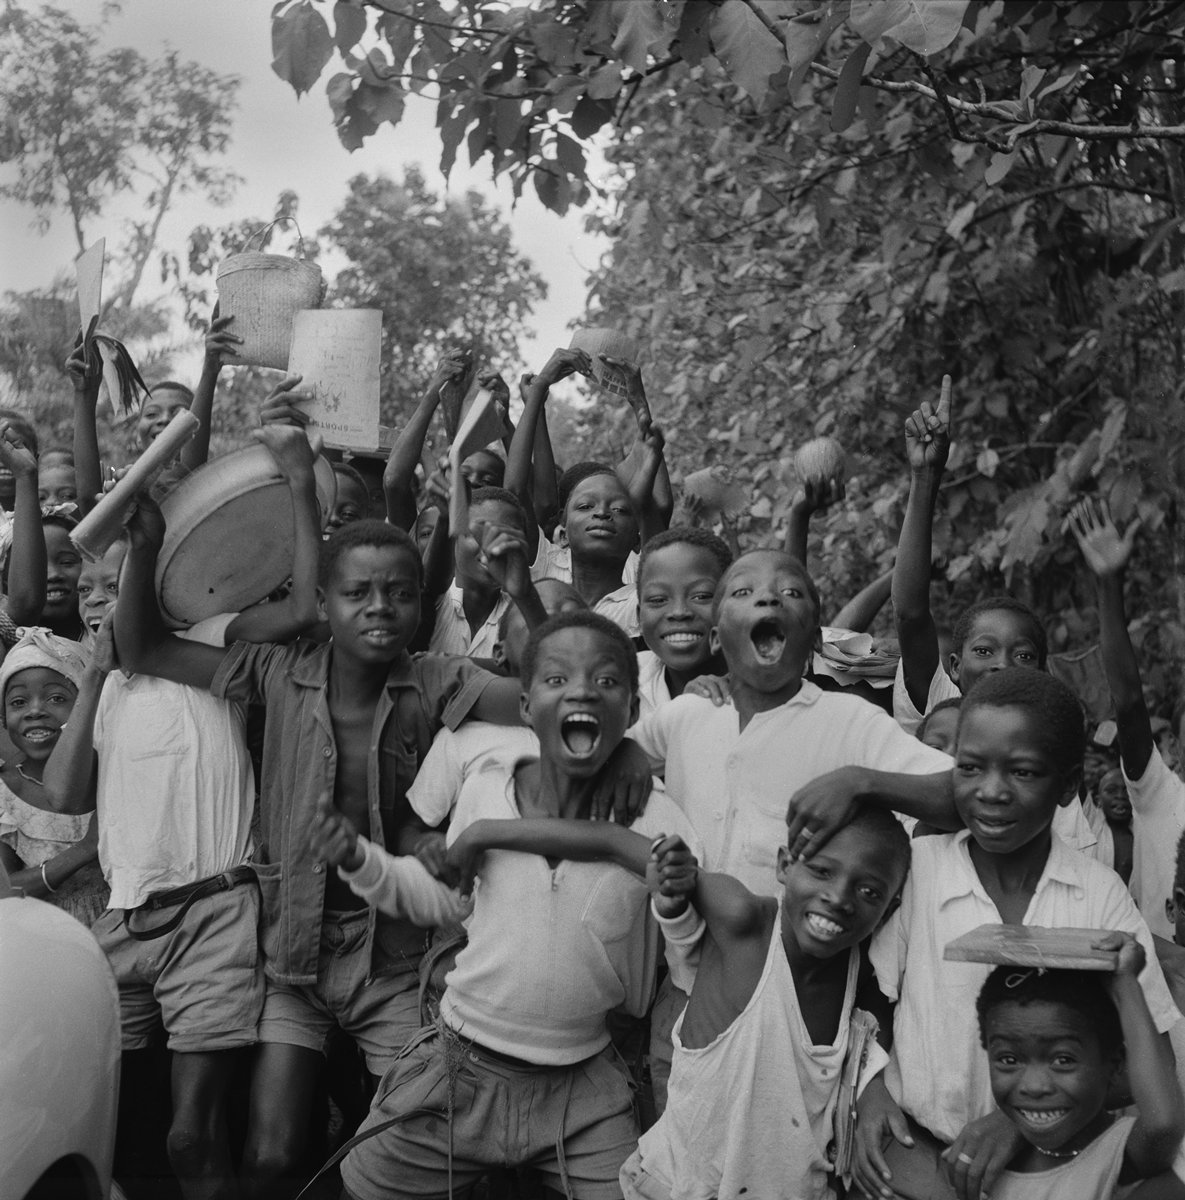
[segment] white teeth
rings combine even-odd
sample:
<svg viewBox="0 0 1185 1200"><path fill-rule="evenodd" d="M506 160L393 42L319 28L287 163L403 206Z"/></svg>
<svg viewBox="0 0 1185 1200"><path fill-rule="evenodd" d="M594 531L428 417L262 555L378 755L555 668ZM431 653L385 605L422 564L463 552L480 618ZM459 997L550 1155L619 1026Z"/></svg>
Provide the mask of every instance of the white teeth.
<svg viewBox="0 0 1185 1200"><path fill-rule="evenodd" d="M55 736L55 732L43 729L35 729L25 732L23 735L26 741L37 743L43 742L49 740Z"/></svg>
<svg viewBox="0 0 1185 1200"><path fill-rule="evenodd" d="M584 713L574 713L567 715L564 719L564 724L570 724L577 723L590 725L594 727L599 727L599 722L592 714Z"/></svg>
<svg viewBox="0 0 1185 1200"><path fill-rule="evenodd" d="M1065 1108L1048 1110L1018 1109L1017 1112L1025 1121L1033 1125L1049 1125L1061 1120L1070 1110Z"/></svg>
<svg viewBox="0 0 1185 1200"><path fill-rule="evenodd" d="M701 635L693 633L679 632L665 634L662 639L665 643L671 646L676 647L688 646L696 643L701 640Z"/></svg>
<svg viewBox="0 0 1185 1200"><path fill-rule="evenodd" d="M844 927L838 923L817 914L807 913L805 920L812 933L817 937L827 939L836 937L844 933Z"/></svg>

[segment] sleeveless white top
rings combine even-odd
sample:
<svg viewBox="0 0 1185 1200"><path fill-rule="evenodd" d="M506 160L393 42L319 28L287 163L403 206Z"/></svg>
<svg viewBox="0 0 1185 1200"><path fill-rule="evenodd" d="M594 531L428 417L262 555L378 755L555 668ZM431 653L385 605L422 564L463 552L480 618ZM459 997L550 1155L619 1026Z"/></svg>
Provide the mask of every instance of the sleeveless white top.
<svg viewBox="0 0 1185 1200"><path fill-rule="evenodd" d="M1023 1173L1004 1170L992 1192L993 1200L1108 1200L1127 1193L1131 1187L1117 1188L1117 1182L1123 1163L1127 1140L1135 1121L1135 1117L1120 1117L1071 1159L1054 1163L1047 1171Z"/></svg>
<svg viewBox="0 0 1185 1200"><path fill-rule="evenodd" d="M801 1014L791 969L782 944L780 906L762 975L745 1009L710 1045L690 1050L680 1042L684 1013L673 1028L674 1051L667 1108L659 1122L642 1136L638 1147L642 1168L669 1188L673 1200L830 1200L828 1148L833 1138L833 1117L849 1034L849 1021L858 974L859 952L850 951L845 992L836 1038L832 1045L813 1045Z"/></svg>

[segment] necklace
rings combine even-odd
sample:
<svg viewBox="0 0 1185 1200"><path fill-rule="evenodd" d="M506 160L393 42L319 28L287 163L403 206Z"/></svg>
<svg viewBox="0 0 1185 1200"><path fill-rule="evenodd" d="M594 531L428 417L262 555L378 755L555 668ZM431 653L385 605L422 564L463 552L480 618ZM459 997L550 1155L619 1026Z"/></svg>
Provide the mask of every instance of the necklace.
<svg viewBox="0 0 1185 1200"><path fill-rule="evenodd" d="M15 763L15 768L19 775L28 782L31 782L40 786L42 781L31 776L26 773L21 763Z"/></svg>
<svg viewBox="0 0 1185 1200"><path fill-rule="evenodd" d="M1045 1149L1040 1147L1034 1147L1039 1153L1045 1156L1056 1159L1071 1159L1076 1158L1082 1150L1078 1149L1062 1152Z"/></svg>

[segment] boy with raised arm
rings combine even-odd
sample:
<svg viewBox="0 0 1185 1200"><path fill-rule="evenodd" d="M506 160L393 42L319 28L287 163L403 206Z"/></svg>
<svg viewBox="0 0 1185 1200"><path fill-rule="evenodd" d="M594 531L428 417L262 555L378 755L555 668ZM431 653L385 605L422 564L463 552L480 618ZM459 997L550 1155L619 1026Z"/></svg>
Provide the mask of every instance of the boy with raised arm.
<svg viewBox="0 0 1185 1200"><path fill-rule="evenodd" d="M1131 803L1132 837L1131 894L1153 933L1166 938L1173 937L1173 927L1164 910L1164 898L1173 894L1174 849L1185 827L1185 783L1167 767L1156 746L1145 701L1137 659L1128 633L1123 599L1124 571L1131 556L1140 521L1134 520L1121 536L1106 505L1083 500L1070 513L1070 528L1097 583L1103 665L1115 709L1123 781Z"/></svg>

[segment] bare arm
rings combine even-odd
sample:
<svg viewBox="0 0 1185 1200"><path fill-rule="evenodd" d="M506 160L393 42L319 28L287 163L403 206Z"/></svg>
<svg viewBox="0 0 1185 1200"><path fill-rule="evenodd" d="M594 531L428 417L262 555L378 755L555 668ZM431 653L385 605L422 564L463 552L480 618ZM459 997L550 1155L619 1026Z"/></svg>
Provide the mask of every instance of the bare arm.
<svg viewBox="0 0 1185 1200"><path fill-rule="evenodd" d="M939 665L939 644L929 599L932 547L932 523L942 474L949 452L951 378L944 375L939 405L933 411L927 401L906 420L906 443L911 473L910 488L892 579L892 596L905 683L911 700L919 712L925 712L930 684Z"/></svg>
<svg viewBox="0 0 1185 1200"><path fill-rule="evenodd" d="M542 408L539 414L533 448L532 475L532 496L534 504L533 511L540 526L556 510L558 503L556 464L547 421L546 408Z"/></svg>
<svg viewBox="0 0 1185 1200"><path fill-rule="evenodd" d="M120 665L128 671L153 675L186 685L209 689L227 651L175 636L165 628L156 599L154 583L155 565L164 534L164 520L157 505L142 492L128 525L129 547L123 571L119 600L115 609L115 639Z"/></svg>
<svg viewBox="0 0 1185 1200"><path fill-rule="evenodd" d="M416 516L414 480L416 468L420 460L432 418L441 401L441 389L445 383L463 374L467 368L464 355L457 350L445 355L431 378L424 394L393 445L383 476L383 488L389 523L408 531L414 526Z"/></svg>
<svg viewBox="0 0 1185 1200"><path fill-rule="evenodd" d="M256 431L253 435L266 446L286 480L293 505L294 537L291 592L284 599L275 603L258 605L239 614L227 628L226 641L287 642L314 628L318 619L316 587L321 538L318 506L316 498L313 451L302 428L280 424L269 424Z"/></svg>
<svg viewBox="0 0 1185 1200"><path fill-rule="evenodd" d="M10 883L28 897L47 899L81 868L96 860L98 855L97 832L97 817L92 817L87 834L80 840L36 867L25 867L13 850L6 845L0 846L0 862L7 871Z"/></svg>
<svg viewBox="0 0 1185 1200"><path fill-rule="evenodd" d="M238 357L234 345L241 344L242 339L231 333L229 328L234 316L220 317L216 302L205 339L205 351L202 370L190 409L200 422L199 428L181 450L181 463L188 472L202 465L208 460L214 395L219 373L226 359Z"/></svg>
<svg viewBox="0 0 1185 1200"><path fill-rule="evenodd" d="M890 596L893 574L892 570L883 574L856 594L834 617L833 623L836 627L861 632L867 631Z"/></svg>
<svg viewBox="0 0 1185 1200"><path fill-rule="evenodd" d="M37 624L45 602L47 575L46 549L38 492L38 467L36 458L7 422L3 420L0 424L0 458L13 473L15 488L11 554L9 566L7 608L10 618L18 625Z"/></svg>
<svg viewBox="0 0 1185 1200"><path fill-rule="evenodd" d="M663 453L665 439L661 429L646 417L638 435L642 450L638 470L631 476L627 489L638 517L642 544L657 534L664 531L669 525L672 506L665 506L659 502L656 492L660 468L665 471L665 461Z"/></svg>
<svg viewBox="0 0 1185 1200"><path fill-rule="evenodd" d="M85 515L95 504L102 489L101 469L96 424L96 412L102 376L101 365L97 351L88 357L80 332L74 348L66 363L66 369L74 385L74 417L73 440L75 478L80 512Z"/></svg>
<svg viewBox="0 0 1185 1200"><path fill-rule="evenodd" d="M1124 572L1132 552L1140 520L1133 521L1124 534L1120 535L1105 504L1096 506L1084 499L1070 514L1070 527L1096 580L1098 593L1100 621L1100 643L1105 673L1114 704L1122 764L1128 779L1139 780L1146 770L1155 744L1145 701L1137 658L1128 633L1123 597Z"/></svg>
<svg viewBox="0 0 1185 1200"><path fill-rule="evenodd" d="M829 479L818 485L809 479L796 492L792 499L785 543L785 550L806 566L808 551L809 523L814 513L822 511L844 496L844 485L842 479ZM838 621L834 623L845 628L851 628Z"/></svg>

